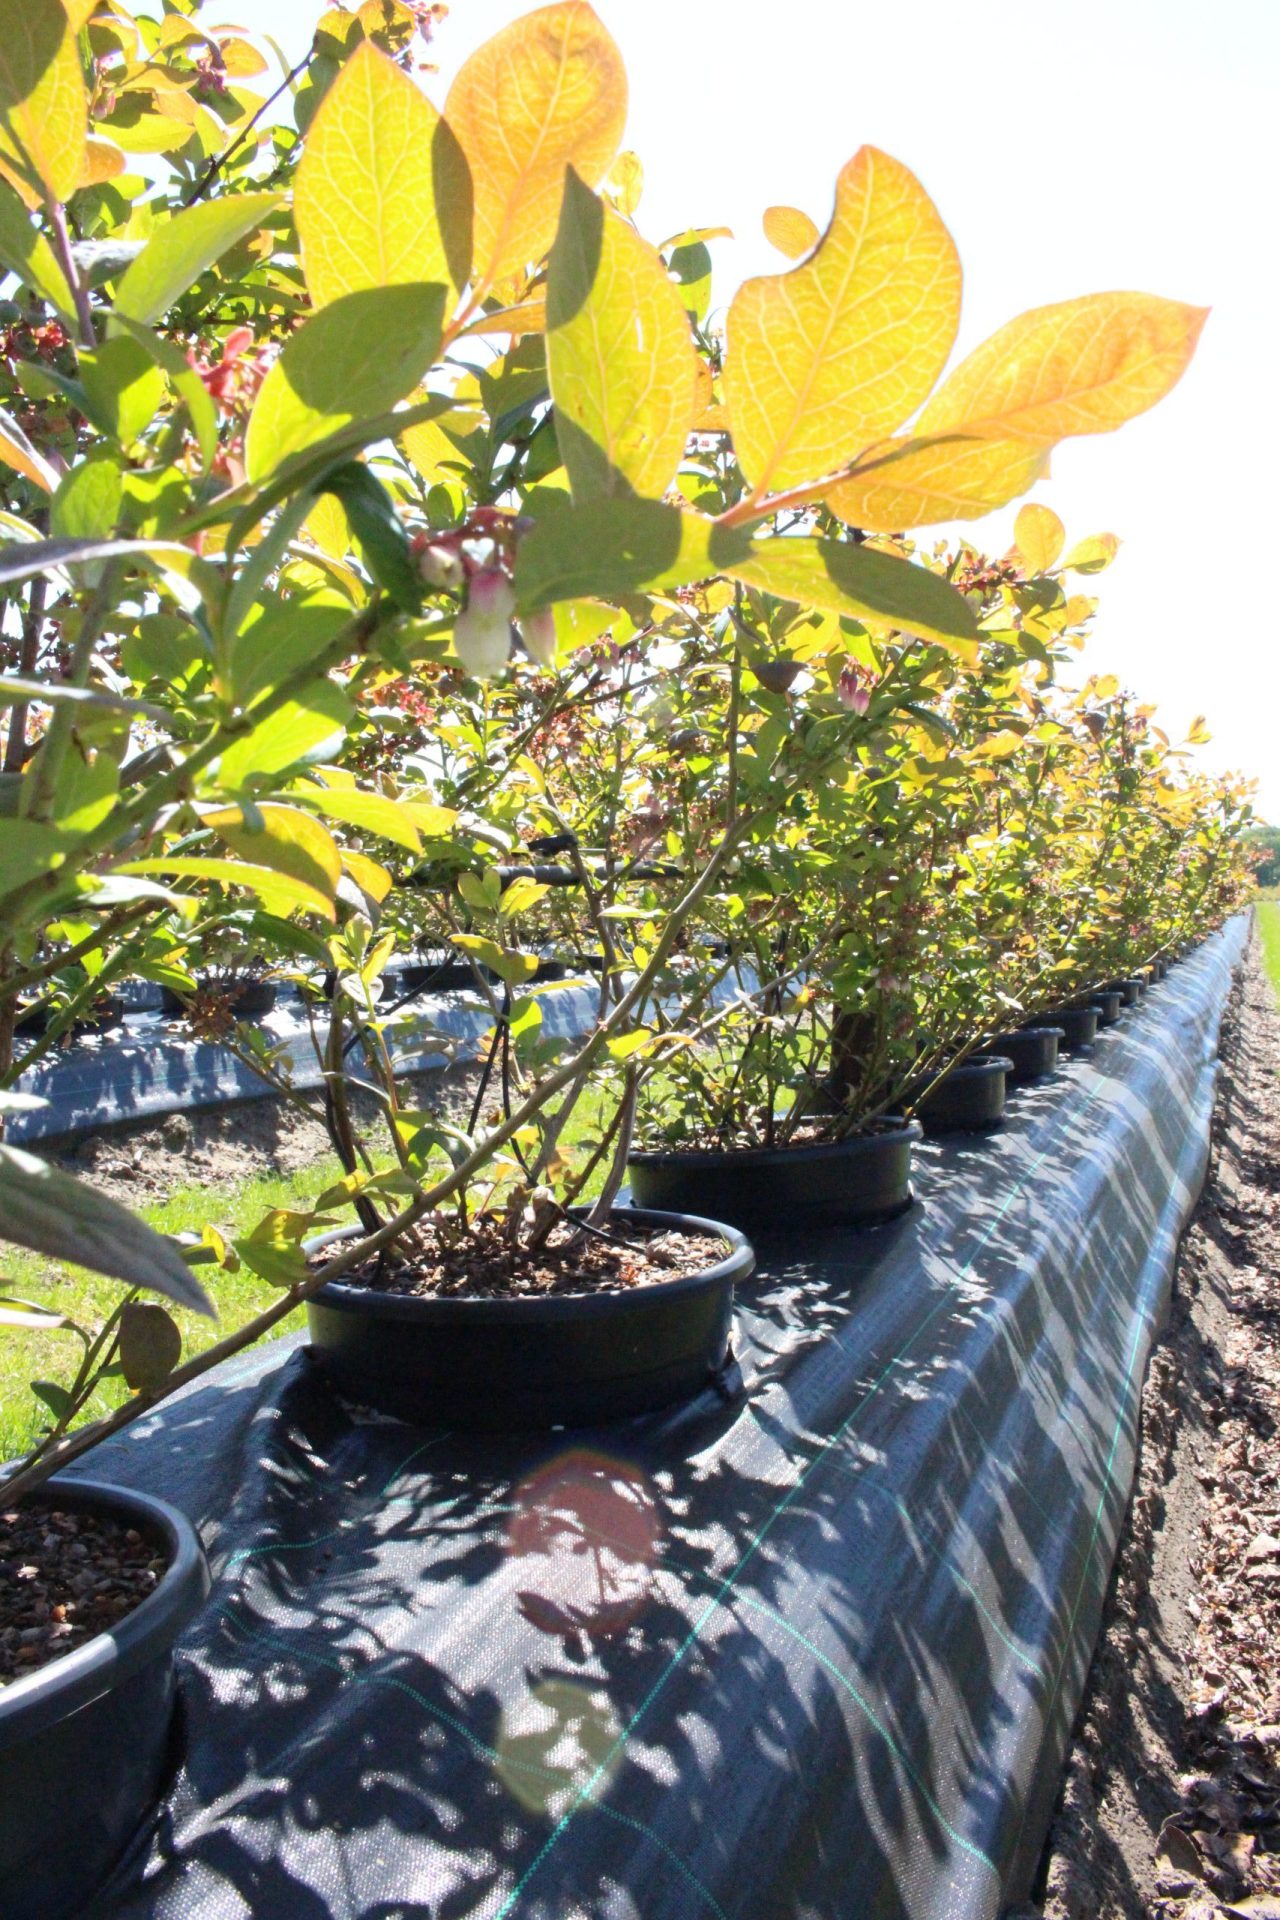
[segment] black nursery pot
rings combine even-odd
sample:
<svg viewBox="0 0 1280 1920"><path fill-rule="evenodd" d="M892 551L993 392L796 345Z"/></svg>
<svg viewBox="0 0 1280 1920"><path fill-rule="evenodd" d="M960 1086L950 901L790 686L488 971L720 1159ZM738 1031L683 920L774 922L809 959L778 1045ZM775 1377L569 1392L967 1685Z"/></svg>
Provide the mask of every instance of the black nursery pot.
<svg viewBox="0 0 1280 1920"><path fill-rule="evenodd" d="M632 1195L637 1206L703 1210L749 1232L780 1226L802 1230L838 1225L873 1225L895 1217L911 1205L911 1153L922 1132L917 1123L894 1119L878 1123L876 1130L839 1139L770 1149L634 1151L628 1161Z"/></svg>
<svg viewBox="0 0 1280 1920"><path fill-rule="evenodd" d="M477 990L477 982L471 965L465 959L450 957L437 962L407 964L401 971L402 992L412 994L466 990Z"/></svg>
<svg viewBox="0 0 1280 1920"><path fill-rule="evenodd" d="M1120 979L1107 983L1107 991L1116 991L1120 993L1122 1007L1130 1007L1138 1004L1144 994L1145 982L1139 977L1133 976Z"/></svg>
<svg viewBox="0 0 1280 1920"><path fill-rule="evenodd" d="M1059 1048L1065 1037L1063 1028L1057 1024L1037 1024L1001 1034L978 1057L1006 1057L1011 1064L1007 1080L1018 1084L1033 1081L1049 1075L1057 1069Z"/></svg>
<svg viewBox="0 0 1280 1920"><path fill-rule="evenodd" d="M173 1645L209 1592L209 1572L198 1538L184 1516L164 1502L130 1491L85 1480L52 1481L31 1503L106 1516L137 1529L164 1547L169 1568L154 1591L119 1624L0 1691L0 1913L65 1920L81 1915L161 1792L170 1764L175 1697Z"/></svg>
<svg viewBox="0 0 1280 1920"><path fill-rule="evenodd" d="M1091 1004L1098 1009L1098 1025L1103 1028L1113 1024L1119 1019L1124 1000L1119 987L1104 986L1092 991L1085 1004Z"/></svg>
<svg viewBox="0 0 1280 1920"><path fill-rule="evenodd" d="M274 1008L277 997L277 985L270 981L249 981L236 990L231 1000L231 1011L236 1018L252 1019L262 1017ZM187 1001L171 988L163 987L161 991L161 1012L172 1017L180 1016L186 1011ZM211 983L201 980L197 983L201 988Z"/></svg>
<svg viewBox="0 0 1280 1920"><path fill-rule="evenodd" d="M724 1257L701 1272L614 1292L510 1298L416 1297L335 1282L323 1288L307 1302L311 1350L317 1365L347 1397L416 1424L493 1431L597 1424L650 1411L696 1394L723 1368L728 1354L734 1285L755 1270L754 1252L741 1232L717 1221L673 1212L627 1209L615 1216L620 1226L711 1234L725 1243ZM313 1250L352 1234L346 1229L312 1243Z"/></svg>
<svg viewBox="0 0 1280 1920"><path fill-rule="evenodd" d="M1091 1045L1097 1037L1099 1018L1097 1007L1091 1003L1087 1005L1069 1006L1051 1011L1046 1017L1063 1035L1060 1045L1068 1051L1076 1051Z"/></svg>
<svg viewBox="0 0 1280 1920"><path fill-rule="evenodd" d="M999 1127L1004 1120L1007 1079L1013 1064L1006 1054L993 1054L966 1060L954 1068L918 1102L917 1112L926 1133L931 1134L958 1131L986 1132Z"/></svg>

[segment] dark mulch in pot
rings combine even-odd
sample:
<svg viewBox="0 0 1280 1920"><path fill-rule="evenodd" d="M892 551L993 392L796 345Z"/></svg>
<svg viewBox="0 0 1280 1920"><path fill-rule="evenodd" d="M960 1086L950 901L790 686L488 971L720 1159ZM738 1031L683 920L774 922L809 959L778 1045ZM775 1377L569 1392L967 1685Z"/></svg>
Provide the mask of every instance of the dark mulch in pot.
<svg viewBox="0 0 1280 1920"><path fill-rule="evenodd" d="M479 1221L457 1234L424 1236L420 1247L407 1254L398 1249L393 1263L374 1260L341 1276L347 1284L408 1296L496 1298L540 1297L626 1290L701 1272L727 1257L726 1243L710 1236L667 1231L623 1236L613 1224L606 1240L597 1233L576 1234L568 1224L554 1227L545 1244L533 1255L508 1243L501 1224Z"/></svg>
<svg viewBox="0 0 1280 1920"><path fill-rule="evenodd" d="M1104 1624L1050 1840L1037 1904L1014 1911L1059 1920L1269 1920L1280 1915L1280 1071L1280 1020L1254 945L1224 1029L1224 1071L1215 1123L1215 1167L1183 1246L1167 1332L1154 1351L1144 1396L1139 1474Z"/></svg>
<svg viewBox="0 0 1280 1920"><path fill-rule="evenodd" d="M150 1595L167 1569L164 1552L138 1531L109 1518L34 1506L0 1513L0 1688L65 1655L95 1635L113 1627Z"/></svg>

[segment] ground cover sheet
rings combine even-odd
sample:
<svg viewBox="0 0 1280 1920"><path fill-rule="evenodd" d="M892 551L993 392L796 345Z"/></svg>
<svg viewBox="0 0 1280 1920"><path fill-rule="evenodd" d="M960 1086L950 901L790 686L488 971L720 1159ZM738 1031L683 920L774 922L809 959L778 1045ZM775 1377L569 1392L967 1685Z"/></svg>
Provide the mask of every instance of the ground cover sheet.
<svg viewBox="0 0 1280 1920"><path fill-rule="evenodd" d="M1242 919L1208 942L1050 1083L1017 1095L1003 1133L921 1149L915 1210L882 1230L760 1237L758 1275L742 1289L736 1340L742 1393L602 1431L493 1439L417 1431L341 1406L292 1340L241 1357L93 1455L84 1472L160 1493L200 1525L216 1572L213 1596L182 1647L182 1745L171 1794L94 1913L161 1920L694 1920L994 1920L1032 1874L1088 1663L1131 1476L1137 1401L1151 1335L1163 1312L1177 1237L1204 1175L1218 1024L1246 930Z"/></svg>

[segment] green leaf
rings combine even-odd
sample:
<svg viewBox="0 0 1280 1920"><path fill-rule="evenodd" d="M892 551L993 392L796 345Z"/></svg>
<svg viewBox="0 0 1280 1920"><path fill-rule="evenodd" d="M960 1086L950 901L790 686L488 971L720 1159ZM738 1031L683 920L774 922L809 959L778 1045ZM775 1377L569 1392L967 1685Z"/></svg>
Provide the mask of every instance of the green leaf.
<svg viewBox="0 0 1280 1920"><path fill-rule="evenodd" d="M79 355L80 376L96 418L102 421L113 438L129 447L155 419L164 394L164 377L151 356L135 339L121 335L92 350L81 348Z"/></svg>
<svg viewBox="0 0 1280 1920"><path fill-rule="evenodd" d="M51 530L56 537L79 539L105 539L114 532L120 516L123 489L121 468L109 450L101 449L63 475L50 507Z"/></svg>
<svg viewBox="0 0 1280 1920"><path fill-rule="evenodd" d="M407 811L396 801L380 794L316 785L307 785L294 789L290 797L300 805L312 808L329 818L351 825L416 853L421 851L421 838Z"/></svg>
<svg viewBox="0 0 1280 1920"><path fill-rule="evenodd" d="M65 277L47 240L31 222L30 216L17 195L5 182L0 181L0 263L47 303L71 326L76 325L74 307Z"/></svg>
<svg viewBox="0 0 1280 1920"><path fill-rule="evenodd" d="M746 584L785 600L897 628L948 646L975 644L978 633L977 614L961 594L938 576L900 557L850 542L784 537L755 542L748 559L724 563L723 570Z"/></svg>
<svg viewBox="0 0 1280 1920"><path fill-rule="evenodd" d="M327 679L320 679L310 688L284 704L268 718L225 750L219 765L219 785L237 791L259 776L280 774L290 767L332 756L351 718L353 707L342 689Z"/></svg>
<svg viewBox="0 0 1280 1920"><path fill-rule="evenodd" d="M166 874L215 881L226 886L245 887L259 896L269 912L279 912L283 915L296 908L315 912L332 922L336 917L331 900L316 888L293 876L270 868L236 860L197 856L157 856L123 864L116 871L126 874Z"/></svg>
<svg viewBox="0 0 1280 1920"><path fill-rule="evenodd" d="M610 1038L606 1043L608 1052L613 1059L623 1061L637 1053L649 1043L653 1037L649 1029L641 1028Z"/></svg>
<svg viewBox="0 0 1280 1920"><path fill-rule="evenodd" d="M288 457L357 421L385 413L420 384L440 345L446 289L439 285L415 284L357 292L340 298L316 314L289 341L268 374L257 397L246 433L246 471L253 481L275 472Z"/></svg>
<svg viewBox="0 0 1280 1920"><path fill-rule="evenodd" d="M56 1421L63 1421L74 1409L74 1399L67 1389L56 1383L45 1381L32 1381L31 1390L48 1408Z"/></svg>
<svg viewBox="0 0 1280 1920"><path fill-rule="evenodd" d="M214 1318L213 1308L172 1242L103 1194L53 1168L21 1149L0 1143L0 1237L52 1259L66 1261L166 1297L198 1313Z"/></svg>
<svg viewBox="0 0 1280 1920"><path fill-rule="evenodd" d="M511 985L518 986L530 979L537 970L538 960L536 955L522 953L499 945L492 940L478 935L461 934L451 936L452 943L475 956L478 961Z"/></svg>
<svg viewBox="0 0 1280 1920"><path fill-rule="evenodd" d="M408 534L385 487L363 463L355 460L346 462L325 476L318 490L333 494L342 504L350 529L360 544L366 566L373 580L404 613L419 613L423 599L423 583L412 560Z"/></svg>
<svg viewBox="0 0 1280 1920"><path fill-rule="evenodd" d="M539 517L519 545L515 581L519 608L525 612L560 600L599 597L616 599L632 593L689 584L727 571L731 561L746 561L753 552L749 534L661 502L632 497L599 498L572 505L565 496L545 494L539 502Z"/></svg>
<svg viewBox="0 0 1280 1920"><path fill-rule="evenodd" d="M122 1306L119 1324L119 1362L125 1382L134 1392L153 1392L162 1387L181 1357L182 1337L177 1324L166 1310L157 1304L131 1301Z"/></svg>
<svg viewBox="0 0 1280 1920"><path fill-rule="evenodd" d="M557 234L548 268L546 352L559 451L569 473L574 498L633 492L660 498L682 461L695 412L698 362L685 309L656 251L568 169Z"/></svg>
<svg viewBox="0 0 1280 1920"><path fill-rule="evenodd" d="M113 325L137 343L167 376L175 392L186 404L192 430L196 437L203 463L208 468L217 449L217 415L213 400L203 382L178 347L118 312L113 317Z"/></svg>
<svg viewBox="0 0 1280 1920"><path fill-rule="evenodd" d="M148 326L160 318L224 252L258 226L283 199L277 193L250 193L211 201L187 207L159 226L121 278L115 299L115 315Z"/></svg>

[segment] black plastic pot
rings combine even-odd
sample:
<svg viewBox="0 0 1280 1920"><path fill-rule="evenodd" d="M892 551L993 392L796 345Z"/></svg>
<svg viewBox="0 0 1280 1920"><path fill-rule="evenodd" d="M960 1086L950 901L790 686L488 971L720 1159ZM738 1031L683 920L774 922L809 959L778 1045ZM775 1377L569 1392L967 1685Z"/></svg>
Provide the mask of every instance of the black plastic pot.
<svg viewBox="0 0 1280 1920"><path fill-rule="evenodd" d="M1091 1004L1071 1006L1053 1010L1044 1017L1064 1035L1060 1045L1068 1051L1075 1051L1089 1046L1096 1040L1099 1020L1097 1007Z"/></svg>
<svg viewBox="0 0 1280 1920"><path fill-rule="evenodd" d="M475 974L470 964L462 958L447 958L437 962L407 964L401 971L401 993L412 994L466 990L477 991L477 984Z"/></svg>
<svg viewBox="0 0 1280 1920"><path fill-rule="evenodd" d="M1087 1003L1096 1007L1098 1011L1098 1026L1103 1027L1110 1026L1118 1020L1124 1003L1121 991L1117 988L1106 986L1094 990L1088 997Z"/></svg>
<svg viewBox="0 0 1280 1920"><path fill-rule="evenodd" d="M1120 994L1122 1006L1129 1007L1138 1004L1142 997L1145 987L1145 983L1138 975L1107 982L1106 991L1116 991Z"/></svg>
<svg viewBox="0 0 1280 1920"><path fill-rule="evenodd" d="M1057 1069L1059 1047L1064 1037L1063 1029L1055 1024L1036 1024L1000 1034L978 1057L984 1059L991 1057L1006 1057L1011 1064L1007 1079L1015 1084L1033 1081L1053 1073Z"/></svg>
<svg viewBox="0 0 1280 1920"><path fill-rule="evenodd" d="M231 1000L231 1011L236 1018L253 1019L262 1017L274 1008L277 996L277 986L273 981L255 981L244 982L234 993ZM179 1017L187 1011L188 1000L172 989L163 986L161 993L161 1011L171 1017ZM217 984L207 980L198 980L198 989L203 989Z"/></svg>
<svg viewBox="0 0 1280 1920"><path fill-rule="evenodd" d="M734 1285L754 1271L754 1252L742 1233L721 1222L677 1213L641 1209L621 1211L618 1224L710 1234L726 1242L725 1257L699 1273L617 1292L510 1298L414 1297L340 1283L329 1283L307 1302L312 1354L320 1369L350 1398L419 1425L499 1430L596 1424L649 1411L695 1394L721 1371L728 1355ZM312 1243L316 1248L352 1234L346 1229Z"/></svg>
<svg viewBox="0 0 1280 1920"><path fill-rule="evenodd" d="M31 1498L33 1504L105 1515L136 1528L164 1547L169 1569L152 1594L114 1628L0 1691L0 1912L15 1919L70 1920L83 1912L158 1796L171 1766L171 1736L175 1695L173 1644L203 1603L211 1585L203 1551L191 1526L177 1510L149 1496L90 1481L54 1481Z"/></svg>
<svg viewBox="0 0 1280 1920"><path fill-rule="evenodd" d="M69 1030L71 1034L89 1034L106 1032L120 1025L124 1017L125 1008L121 999L115 994L102 994L73 1024ZM47 1004L38 1003L18 1013L14 1028L15 1034L33 1038L44 1037L55 1016Z"/></svg>
<svg viewBox="0 0 1280 1920"><path fill-rule="evenodd" d="M927 1134L961 1131L986 1132L1002 1125L1005 1111L1007 1078L1013 1064L1006 1055L998 1054L968 1059L952 1069L918 1101L917 1114Z"/></svg>
<svg viewBox="0 0 1280 1920"><path fill-rule="evenodd" d="M800 1231L831 1225L872 1225L895 1217L911 1205L911 1152L922 1131L917 1124L899 1119L880 1123L876 1130L839 1139L770 1149L634 1151L628 1161L632 1195L637 1206L705 1211L749 1232L782 1226Z"/></svg>

